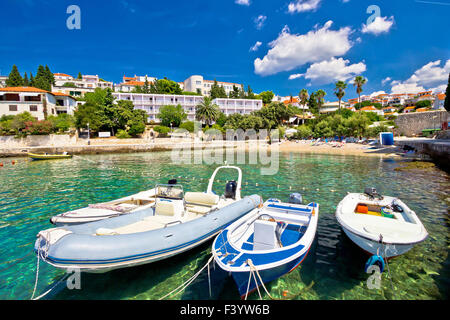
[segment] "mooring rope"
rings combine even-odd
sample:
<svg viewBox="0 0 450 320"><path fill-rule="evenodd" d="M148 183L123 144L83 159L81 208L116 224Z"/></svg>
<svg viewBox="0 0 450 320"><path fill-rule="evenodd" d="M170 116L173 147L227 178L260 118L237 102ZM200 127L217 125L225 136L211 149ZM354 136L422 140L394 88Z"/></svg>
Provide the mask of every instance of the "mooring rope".
<svg viewBox="0 0 450 320"><path fill-rule="evenodd" d="M204 266L195 274L189 279L173 290L164 296L158 299L161 300L162 300L169 296L173 294L177 294L183 290L191 284L200 274L207 266L208 268L210 263L214 258L214 256L212 255L205 266Z"/></svg>
<svg viewBox="0 0 450 320"><path fill-rule="evenodd" d="M247 262L249 264L251 272L253 272L254 271L258 277L261 283L261 285L269 297L273 300L279 300L281 299L277 299L271 296L266 287L260 275L258 270L254 265L251 259L248 259ZM260 298L262 300L261 295L258 287L258 283L255 277L255 283L257 287Z"/></svg>
<svg viewBox="0 0 450 320"><path fill-rule="evenodd" d="M35 283L32 295L30 299L31 300L33 300L36 290L38 281L39 273L39 268L40 256L40 252L38 248L37 257L37 263L36 270Z"/></svg>

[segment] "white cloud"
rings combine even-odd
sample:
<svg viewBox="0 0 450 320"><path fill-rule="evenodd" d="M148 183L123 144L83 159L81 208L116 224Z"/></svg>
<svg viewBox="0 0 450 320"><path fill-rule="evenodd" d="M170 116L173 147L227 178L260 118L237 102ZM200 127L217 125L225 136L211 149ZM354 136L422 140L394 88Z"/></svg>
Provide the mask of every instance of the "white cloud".
<svg viewBox="0 0 450 320"><path fill-rule="evenodd" d="M428 63L419 69L415 71L413 75L405 81L400 81L396 80L391 83L393 93L416 93L421 91L425 91L425 87L434 87L433 91L434 90L438 90L444 86L447 82L450 71L450 59L446 61L443 67L440 67L441 63L441 60L433 61Z"/></svg>
<svg viewBox="0 0 450 320"><path fill-rule="evenodd" d="M303 74L292 74L289 76L289 80L291 80L299 78L305 75Z"/></svg>
<svg viewBox="0 0 450 320"><path fill-rule="evenodd" d="M346 81L366 71L366 65L362 62L355 64L348 64L351 62L349 60L345 60L342 58L337 59L333 57L329 60L328 60L313 64L309 67L304 75L305 79L310 80L310 84L315 84L320 85L325 84L332 83L339 80Z"/></svg>
<svg viewBox="0 0 450 320"><path fill-rule="evenodd" d="M443 84L439 86L431 89L429 89L433 91L433 93L441 93L446 91L447 85L448 84Z"/></svg>
<svg viewBox="0 0 450 320"><path fill-rule="evenodd" d="M441 69L441 60L433 61L435 62L430 62L419 69L414 73L408 81L413 82L417 82L423 85L432 86L448 80L448 76L450 72L450 58Z"/></svg>
<svg viewBox="0 0 450 320"><path fill-rule="evenodd" d="M255 73L261 75L268 75L275 74L282 71L288 71L306 64L328 60L333 57L345 55L353 45L349 38L352 31L350 27L343 27L338 30L330 30L333 21L329 21L321 28L312 30L303 35L291 34L289 29L286 25L279 34L278 38L269 43L270 49L262 59L258 58L254 60Z"/></svg>
<svg viewBox="0 0 450 320"><path fill-rule="evenodd" d="M321 2L321 0L296 0L298 1L289 3L288 8L289 13L298 13L308 11L314 11L317 9Z"/></svg>
<svg viewBox="0 0 450 320"><path fill-rule="evenodd" d="M374 93L370 94L370 97L374 97L379 95L382 94L386 94L386 92L384 91L378 91L376 92L372 92Z"/></svg>
<svg viewBox="0 0 450 320"><path fill-rule="evenodd" d="M390 77L387 77L381 81L382 86L383 86L387 83L392 80Z"/></svg>
<svg viewBox="0 0 450 320"><path fill-rule="evenodd" d="M250 4L250 0L235 0L235 2L236 4L249 6Z"/></svg>
<svg viewBox="0 0 450 320"><path fill-rule="evenodd" d="M250 48L250 51L257 51L262 44L262 42L258 41Z"/></svg>
<svg viewBox="0 0 450 320"><path fill-rule="evenodd" d="M384 17L376 17L374 21L368 25L363 24L362 27L362 33L370 33L376 35L378 35L382 33L386 33L390 30L394 23L394 18L392 15L390 18Z"/></svg>
<svg viewBox="0 0 450 320"><path fill-rule="evenodd" d="M392 84L391 92L394 94L407 93L417 93L423 91L425 91L425 88L421 86L418 86L417 83L403 83L396 81L395 80Z"/></svg>
<svg viewBox="0 0 450 320"><path fill-rule="evenodd" d="M258 16L258 17L254 19L255 26L258 30L262 29L267 18L267 16L261 15Z"/></svg>

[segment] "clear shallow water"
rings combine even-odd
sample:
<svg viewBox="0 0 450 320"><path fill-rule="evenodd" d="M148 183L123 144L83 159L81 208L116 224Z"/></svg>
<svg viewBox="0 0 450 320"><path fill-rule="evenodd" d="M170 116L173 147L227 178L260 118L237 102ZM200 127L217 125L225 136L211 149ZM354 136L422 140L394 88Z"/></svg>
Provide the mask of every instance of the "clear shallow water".
<svg viewBox="0 0 450 320"><path fill-rule="evenodd" d="M301 192L305 202L315 201L320 203L320 215L316 240L301 267L266 286L274 298L288 299L448 299L450 268L448 255L449 243L449 218L448 211L450 183L448 175L439 169L395 171L399 162L366 157L287 154L280 156L280 170L275 176L261 176L259 165L241 165L243 172L243 195L260 194L265 199L275 197L286 200L290 192ZM177 178L187 191L206 191L207 180L217 165L171 165L170 153L148 153L99 155L78 157L68 160L32 162L22 158L13 166L10 159L0 159L5 164L0 169L0 299L29 299L33 291L36 271L36 257L31 253L36 235L40 230L52 227L48 220L53 215L99 202L112 200L154 187L155 183L166 183L169 178ZM365 186L374 186L383 194L396 195L406 202L418 215L430 234L429 238L406 254L391 260L389 264L392 280L392 287L387 271L382 276L381 289L368 289L366 282L369 276L364 271L364 265L368 257L345 236L336 221L334 214L337 205L347 192L361 192ZM157 263L100 274L81 274L81 290L70 290L61 286L47 297L54 299L158 299L191 277L209 260L211 241L191 251ZM212 298L208 292L208 280L206 270L185 290L173 299L239 299L239 295L232 279L217 269L212 271ZM41 262L36 296L44 292L63 276L64 272ZM225 176L218 176L215 186L220 191L225 187ZM258 299L258 293L253 293L248 299Z"/></svg>

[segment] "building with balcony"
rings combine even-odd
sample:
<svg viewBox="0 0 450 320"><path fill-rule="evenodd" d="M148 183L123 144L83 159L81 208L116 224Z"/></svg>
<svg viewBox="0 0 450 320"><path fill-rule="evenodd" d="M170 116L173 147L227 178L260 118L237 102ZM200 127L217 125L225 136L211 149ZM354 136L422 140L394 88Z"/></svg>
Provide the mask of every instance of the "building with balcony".
<svg viewBox="0 0 450 320"><path fill-rule="evenodd" d="M161 107L168 105L181 105L188 116L187 120L191 121L195 120L195 114L196 106L202 102L204 97L200 96L190 95L177 95L155 94L128 93L118 92L114 92L113 95L116 100L127 100L131 101L136 109L140 109L146 111L148 115L148 120L158 122L159 120L157 117ZM213 100L213 103L217 104L222 112L227 115L236 113L243 114L248 114L261 108L263 104L262 100L242 99L217 98Z"/></svg>
<svg viewBox="0 0 450 320"><path fill-rule="evenodd" d="M66 94L75 97L79 97L83 96L87 92L93 92L97 88L105 89L107 88L114 89L113 83L102 79L97 75L82 75L82 79L77 79L69 75L61 73L54 73L55 80L55 84L52 88L52 92L57 92Z"/></svg>
<svg viewBox="0 0 450 320"><path fill-rule="evenodd" d="M262 100L256 99L241 99L219 98L213 99L213 103L217 104L222 112L226 115L237 114L243 114L241 115L249 114L254 111L260 110L262 108L263 104Z"/></svg>
<svg viewBox="0 0 450 320"><path fill-rule="evenodd" d="M32 87L7 87L3 88L0 88L0 116L5 115L16 115L25 111L29 113L38 120L45 120L45 107L46 109L47 115L56 115L57 113L56 105L57 103L55 95L48 91Z"/></svg>

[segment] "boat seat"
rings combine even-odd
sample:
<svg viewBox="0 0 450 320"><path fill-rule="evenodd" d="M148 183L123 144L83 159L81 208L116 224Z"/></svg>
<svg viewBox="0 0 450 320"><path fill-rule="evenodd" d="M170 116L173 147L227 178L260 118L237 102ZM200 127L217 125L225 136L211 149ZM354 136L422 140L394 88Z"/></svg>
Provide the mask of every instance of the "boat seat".
<svg viewBox="0 0 450 320"><path fill-rule="evenodd" d="M190 204L209 206L217 205L219 201L220 197L217 195L213 194L209 194L201 192L187 192L185 195L185 201Z"/></svg>
<svg viewBox="0 0 450 320"><path fill-rule="evenodd" d="M116 230L107 228L98 228L96 231L95 235L99 236L110 235L117 235L118 233L117 234Z"/></svg>
<svg viewBox="0 0 450 320"><path fill-rule="evenodd" d="M269 250L277 248L276 229L277 223L272 221L258 220L254 222L254 231L253 246L253 250Z"/></svg>
<svg viewBox="0 0 450 320"><path fill-rule="evenodd" d="M197 214L205 214L211 211L213 209L210 207L201 206L187 205L187 211Z"/></svg>
<svg viewBox="0 0 450 320"><path fill-rule="evenodd" d="M174 202L170 200L163 199L159 199L156 203L155 210L155 215L166 216L173 216L175 215L176 209Z"/></svg>

